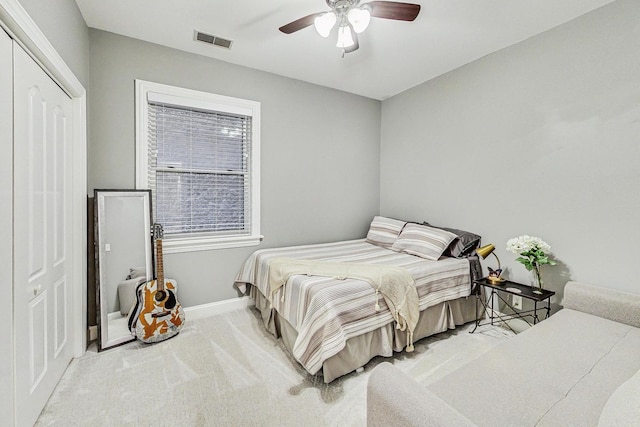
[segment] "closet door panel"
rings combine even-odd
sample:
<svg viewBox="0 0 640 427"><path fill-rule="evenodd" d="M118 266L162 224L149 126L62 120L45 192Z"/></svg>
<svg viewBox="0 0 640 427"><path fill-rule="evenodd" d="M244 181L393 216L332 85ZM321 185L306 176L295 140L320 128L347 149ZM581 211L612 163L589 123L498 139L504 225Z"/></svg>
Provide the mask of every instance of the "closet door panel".
<svg viewBox="0 0 640 427"><path fill-rule="evenodd" d="M46 138L45 132L46 116L46 104L39 87L33 86L28 90L27 97L28 110L25 124L28 128L27 141L27 147L18 147L17 153L24 152L27 158L26 174L20 174L26 177L26 192L28 207L26 214L27 227L28 235L20 237L28 239L28 268L29 284L35 287L43 285L38 281L47 273L45 262L46 253L45 236L46 204L46 194L45 190L46 184L45 174Z"/></svg>
<svg viewBox="0 0 640 427"><path fill-rule="evenodd" d="M68 284L71 273L70 251L71 245L71 160L71 129L72 101L19 46L14 44L14 222L14 314L15 360L15 412L17 425L30 425L34 423L74 354L70 344L71 295Z"/></svg>

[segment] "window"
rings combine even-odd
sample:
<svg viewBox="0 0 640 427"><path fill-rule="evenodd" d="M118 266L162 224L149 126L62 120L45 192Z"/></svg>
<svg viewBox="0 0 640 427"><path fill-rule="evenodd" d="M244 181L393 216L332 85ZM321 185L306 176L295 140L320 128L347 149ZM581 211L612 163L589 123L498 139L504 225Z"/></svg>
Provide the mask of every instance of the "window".
<svg viewBox="0 0 640 427"><path fill-rule="evenodd" d="M260 103L149 82L136 79L136 188L151 189L154 220L164 226L163 248L166 253L255 245L260 242L259 191Z"/></svg>

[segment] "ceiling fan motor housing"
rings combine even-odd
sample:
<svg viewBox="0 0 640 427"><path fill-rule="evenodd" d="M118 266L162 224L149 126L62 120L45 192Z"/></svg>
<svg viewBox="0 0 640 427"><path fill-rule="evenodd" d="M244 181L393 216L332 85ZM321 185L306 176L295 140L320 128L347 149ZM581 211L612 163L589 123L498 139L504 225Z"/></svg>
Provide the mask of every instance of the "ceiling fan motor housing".
<svg viewBox="0 0 640 427"><path fill-rule="evenodd" d="M326 0L327 5L338 14L347 13L350 8L357 6L360 2L360 0Z"/></svg>

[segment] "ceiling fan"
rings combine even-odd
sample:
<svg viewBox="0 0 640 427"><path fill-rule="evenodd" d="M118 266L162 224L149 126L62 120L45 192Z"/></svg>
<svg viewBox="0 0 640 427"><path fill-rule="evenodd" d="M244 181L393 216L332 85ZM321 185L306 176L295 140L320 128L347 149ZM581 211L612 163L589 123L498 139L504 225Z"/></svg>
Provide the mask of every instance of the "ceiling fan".
<svg viewBox="0 0 640 427"><path fill-rule="evenodd" d="M371 17L395 20L408 21L414 21L422 8L419 4L385 1L372 1L359 5L360 0L325 0L331 11L314 13L291 22L278 29L285 34L290 34L305 28L313 24L319 34L323 37L328 37L334 26L338 23L338 37L336 46L342 49L343 54L353 52L359 48L357 34L362 33L367 27Z"/></svg>

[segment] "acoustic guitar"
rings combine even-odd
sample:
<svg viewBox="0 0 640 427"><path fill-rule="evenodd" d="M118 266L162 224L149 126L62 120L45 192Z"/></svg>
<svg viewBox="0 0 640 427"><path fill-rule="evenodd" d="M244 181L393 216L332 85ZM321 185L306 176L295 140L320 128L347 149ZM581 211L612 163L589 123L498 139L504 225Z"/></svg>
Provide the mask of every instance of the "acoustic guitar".
<svg viewBox="0 0 640 427"><path fill-rule="evenodd" d="M136 291L136 303L129 319L129 328L132 334L145 343L152 343L168 339L178 334L184 325L185 317L183 309L176 297L176 282L171 280L164 280L162 245L163 231L161 224L154 224L153 231L156 244L156 279L139 285Z"/></svg>

